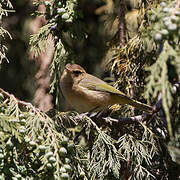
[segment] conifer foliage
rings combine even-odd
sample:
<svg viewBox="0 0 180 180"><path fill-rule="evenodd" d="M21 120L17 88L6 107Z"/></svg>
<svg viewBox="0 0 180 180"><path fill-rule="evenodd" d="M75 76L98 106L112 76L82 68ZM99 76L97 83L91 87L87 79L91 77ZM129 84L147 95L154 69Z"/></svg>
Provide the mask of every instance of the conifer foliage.
<svg viewBox="0 0 180 180"><path fill-rule="evenodd" d="M116 79L115 85L132 97L155 105L153 114L139 114L143 112L127 107L112 106L106 118L104 115L95 116L88 114L79 114L73 111L63 112L53 109L46 113L42 112L30 103L22 101L0 88L0 179L51 179L76 180L143 179L178 179L180 175L180 140L179 135L180 131L179 120L180 98L179 94L180 88L180 48L179 44L180 26L180 4L178 0L160 2L142 1L134 5L127 3L105 0L97 12L109 29L111 25L115 33L110 33L106 49L107 53L103 60ZM86 41L88 34L85 27L87 23L80 5L82 2L78 0L47 0L45 1L34 1L34 6L43 5L46 9L45 13L36 11L35 15L45 17L47 24L40 28L38 33L31 36L30 41L30 46L36 57L48 47L48 38L52 38L54 42L54 55L50 67L50 73L52 80L49 92L54 94L56 109L62 106L62 98L59 83L59 79L65 64L69 62L78 62L77 53L73 47L80 41ZM0 3L0 21L8 11L3 8L12 8L10 2L5 0ZM137 23L133 34L128 28L133 24L128 21L127 14L135 18ZM0 66L5 56L5 46L1 43L0 60ZM117 18L128 27L124 29L116 25ZM0 27L0 35L3 39L7 33L11 37L6 30ZM122 18L121 10L126 13Z"/></svg>

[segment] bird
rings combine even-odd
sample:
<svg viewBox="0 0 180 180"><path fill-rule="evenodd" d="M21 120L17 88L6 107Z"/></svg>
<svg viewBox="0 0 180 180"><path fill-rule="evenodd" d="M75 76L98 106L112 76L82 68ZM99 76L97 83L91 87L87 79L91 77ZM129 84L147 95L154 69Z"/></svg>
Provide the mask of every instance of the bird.
<svg viewBox="0 0 180 180"><path fill-rule="evenodd" d="M67 63L69 64L66 64L60 79L60 85L62 93L65 98L65 99L72 107L75 110L80 113L93 112L97 112L102 111L115 104L126 105L124 104L130 105L140 110L144 111L148 113L152 113L153 108L150 106L135 100L129 97L119 90L108 84L102 80L92 75L87 73L84 68L77 64L73 64Z"/></svg>

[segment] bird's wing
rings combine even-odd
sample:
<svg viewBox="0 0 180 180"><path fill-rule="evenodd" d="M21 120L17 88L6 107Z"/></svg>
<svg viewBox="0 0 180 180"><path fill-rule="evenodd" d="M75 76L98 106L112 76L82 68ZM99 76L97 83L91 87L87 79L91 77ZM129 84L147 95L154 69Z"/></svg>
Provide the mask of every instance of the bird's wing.
<svg viewBox="0 0 180 180"><path fill-rule="evenodd" d="M90 78L86 78L82 79L79 83L79 85L88 89L91 90L99 91L108 92L110 93L120 95L118 96L129 98L128 96L127 96L123 93L117 89L107 84L107 83L100 79L95 77L95 76L88 75L92 77Z"/></svg>
<svg viewBox="0 0 180 180"><path fill-rule="evenodd" d="M128 104L137 108L144 111L152 113L152 107L143 103L137 101L132 99L117 89L109 85L103 81L93 76L92 75L91 79L89 74L89 78L85 78L80 81L79 84L81 86L87 89L87 90L98 91L110 93L117 95L120 97L120 101L116 101L121 103L119 104Z"/></svg>

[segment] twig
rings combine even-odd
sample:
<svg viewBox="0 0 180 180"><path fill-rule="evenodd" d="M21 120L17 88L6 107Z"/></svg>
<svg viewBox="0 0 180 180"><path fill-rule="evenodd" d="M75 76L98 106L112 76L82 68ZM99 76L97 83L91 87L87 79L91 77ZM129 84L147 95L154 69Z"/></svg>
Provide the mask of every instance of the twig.
<svg viewBox="0 0 180 180"><path fill-rule="evenodd" d="M131 82L130 80L130 97L133 98L134 98L134 93L135 83L135 79L133 75ZM136 108L132 107L132 114L134 117L134 113L135 109Z"/></svg>
<svg viewBox="0 0 180 180"><path fill-rule="evenodd" d="M141 121L149 120L152 116L151 114L144 113L141 115L139 115L131 117L123 117L118 119L114 119L110 117L103 118L106 122L111 121L115 123L126 124L130 124Z"/></svg>
<svg viewBox="0 0 180 180"><path fill-rule="evenodd" d="M120 47L123 47L125 44L125 0L121 0L119 4L119 35L120 43Z"/></svg>

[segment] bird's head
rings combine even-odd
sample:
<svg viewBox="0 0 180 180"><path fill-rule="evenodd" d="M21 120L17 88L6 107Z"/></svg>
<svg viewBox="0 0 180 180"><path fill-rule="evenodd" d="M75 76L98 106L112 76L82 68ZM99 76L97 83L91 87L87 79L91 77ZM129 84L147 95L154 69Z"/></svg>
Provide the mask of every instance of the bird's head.
<svg viewBox="0 0 180 180"><path fill-rule="evenodd" d="M75 82L73 83L80 81L83 77L86 72L80 65L76 64L67 64L65 67L64 71L63 72L62 77L67 79L69 83L70 82Z"/></svg>

